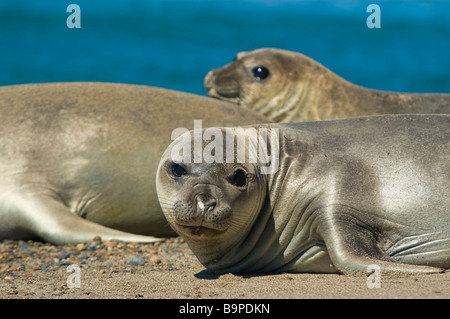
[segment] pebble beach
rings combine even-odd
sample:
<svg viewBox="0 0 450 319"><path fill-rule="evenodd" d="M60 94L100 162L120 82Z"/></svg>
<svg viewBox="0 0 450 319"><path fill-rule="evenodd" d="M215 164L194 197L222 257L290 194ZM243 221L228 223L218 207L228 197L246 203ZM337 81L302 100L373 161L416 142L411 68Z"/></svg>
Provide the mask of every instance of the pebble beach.
<svg viewBox="0 0 450 319"><path fill-rule="evenodd" d="M3 241L0 245L0 299L7 299L312 299L359 299L363 298L380 299L446 299L450 298L450 272L427 275L382 274L380 288L368 288L368 274L345 275L329 274L285 274L258 276L218 275L211 273L202 266L182 238L169 238L157 243L146 244L126 243L118 241L101 241L101 238L95 238L91 241L77 244L55 245L34 241ZM74 280L74 264L79 270L78 288Z"/></svg>

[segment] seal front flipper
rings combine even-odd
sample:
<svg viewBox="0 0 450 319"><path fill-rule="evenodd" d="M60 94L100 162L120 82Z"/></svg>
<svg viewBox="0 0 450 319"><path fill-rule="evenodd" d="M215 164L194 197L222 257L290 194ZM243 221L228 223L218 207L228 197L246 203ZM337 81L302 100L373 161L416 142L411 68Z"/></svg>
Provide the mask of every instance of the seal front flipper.
<svg viewBox="0 0 450 319"><path fill-rule="evenodd" d="M377 231L367 224L361 221L351 217L346 212L342 214L332 213L333 217L321 218L317 230L319 234L324 240L331 260L334 265L341 273L346 274L361 272L366 272L369 265L377 265L381 271L388 272L427 273L438 273L446 271L441 268L428 266L407 264L397 262L391 258L387 253L383 251L379 242Z"/></svg>
<svg viewBox="0 0 450 319"><path fill-rule="evenodd" d="M33 196L26 198L10 194L6 200L0 204L0 238L11 239L29 239L21 236L32 237L37 237L45 241L55 244L77 243L91 240L98 235L104 240L119 240L127 242L148 242L146 243L161 241L162 239L150 236L138 235L124 232L106 227L84 219L73 213L62 203L49 196Z"/></svg>

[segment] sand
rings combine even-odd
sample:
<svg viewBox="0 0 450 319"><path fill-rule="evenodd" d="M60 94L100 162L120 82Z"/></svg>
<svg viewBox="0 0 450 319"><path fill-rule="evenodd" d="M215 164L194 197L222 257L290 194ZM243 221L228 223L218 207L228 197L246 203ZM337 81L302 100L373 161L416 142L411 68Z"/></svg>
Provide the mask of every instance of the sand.
<svg viewBox="0 0 450 319"><path fill-rule="evenodd" d="M256 276L239 276L228 274L218 276L206 270L199 262L181 238L172 238L156 244L128 244L120 242L103 242L99 240L75 245L54 245L31 241L5 241L0 244L0 298L5 299L177 299L181 300L204 299L374 299L450 299L450 272L425 275L406 275L381 273L379 287L369 287L373 282L367 274L350 275L320 274L287 274Z"/></svg>

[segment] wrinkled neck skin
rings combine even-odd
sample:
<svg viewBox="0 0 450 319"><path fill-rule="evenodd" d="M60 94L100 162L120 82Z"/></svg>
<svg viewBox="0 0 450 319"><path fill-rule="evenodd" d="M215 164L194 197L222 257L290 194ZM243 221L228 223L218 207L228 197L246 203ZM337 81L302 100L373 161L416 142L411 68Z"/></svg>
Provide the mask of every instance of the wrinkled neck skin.
<svg viewBox="0 0 450 319"><path fill-rule="evenodd" d="M240 104L253 111L264 116L273 121L278 122L295 122L297 118L301 117L306 118L313 118L317 117L314 110L308 110L308 105L311 105L311 91L307 89L312 83L308 80L299 82L293 81L287 78L280 78L275 87L271 87L271 89L263 88L264 93L252 92L253 87L243 87L242 90Z"/></svg>
<svg viewBox="0 0 450 319"><path fill-rule="evenodd" d="M361 116L385 114L432 113L450 113L450 94L427 94L403 93L375 90L356 85L340 77L324 67L317 68L313 71L314 77L303 74L297 78L293 78L288 75L284 78L280 78L276 89L265 90L266 97L262 99L260 94L256 93L244 92L241 104L265 116L271 120L285 123L334 119Z"/></svg>
<svg viewBox="0 0 450 319"><path fill-rule="evenodd" d="M299 156L302 152L295 151L290 153L285 151L284 137L280 136L280 169L274 174L263 175L261 182L266 188L265 196L261 203L261 208L250 224L239 229L235 234L213 240L191 242L187 239L188 244L203 265L213 272L220 273L274 273L290 271L300 261L304 270L313 272L319 268L316 263L325 263L322 272L326 272L331 266L325 250L319 247L325 247L311 233L314 213L315 209L314 205L315 193L314 188L309 188L310 181L296 178L296 185L303 185L311 191L301 192L292 189L292 185L288 181L293 179L288 175L303 176L302 172L306 163L306 159ZM309 148L305 145L296 145L302 147ZM336 272L332 268L329 272ZM315 265L310 267L310 263Z"/></svg>
<svg viewBox="0 0 450 319"><path fill-rule="evenodd" d="M309 67L311 71L299 70L290 72L283 77L278 77L276 83L271 83L270 90L267 87L257 88L258 90L262 89L263 93L258 93L254 87L244 88L249 92L243 92L241 104L254 111L265 116L271 120L278 122L287 123L303 121L314 121L346 117L350 114L355 116L362 111L355 110L355 102L365 88L359 87L341 78L332 72L312 61ZM369 101L363 101L366 105ZM357 102L359 108L361 102ZM306 68L303 64L301 68Z"/></svg>

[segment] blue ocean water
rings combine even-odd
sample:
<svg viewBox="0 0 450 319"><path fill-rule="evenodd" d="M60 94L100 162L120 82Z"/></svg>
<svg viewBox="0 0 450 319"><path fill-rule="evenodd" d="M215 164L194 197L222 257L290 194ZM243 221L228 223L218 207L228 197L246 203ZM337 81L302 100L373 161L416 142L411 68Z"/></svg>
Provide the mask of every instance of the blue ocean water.
<svg viewBox="0 0 450 319"><path fill-rule="evenodd" d="M300 52L311 57L346 79L358 84L377 89L411 92L450 92L450 1L379 1L349 0L345 1L283 0L133 0L129 1L119 0L1 0L0 5L0 85L43 82L70 81L97 81L145 84L204 95L203 79L208 71L230 62L238 52L263 47L275 47ZM81 28L68 29L66 21L70 13L66 12L68 4L78 4L81 10ZM366 21L368 15L367 6L373 2L380 6L381 28L367 28Z"/></svg>

